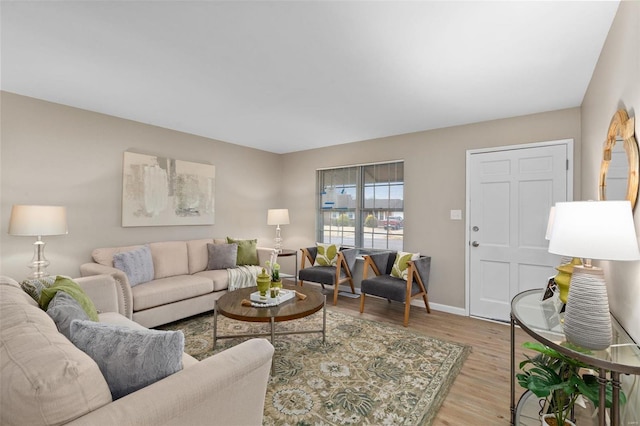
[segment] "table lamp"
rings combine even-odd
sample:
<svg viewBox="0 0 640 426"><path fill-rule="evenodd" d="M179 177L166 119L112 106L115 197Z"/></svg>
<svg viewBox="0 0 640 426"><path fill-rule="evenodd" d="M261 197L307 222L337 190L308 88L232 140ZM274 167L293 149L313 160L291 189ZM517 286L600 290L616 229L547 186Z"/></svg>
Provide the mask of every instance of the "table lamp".
<svg viewBox="0 0 640 426"><path fill-rule="evenodd" d="M556 204L554 219L549 247L551 253L584 258L584 265L574 265L564 319L564 330L567 341L587 349L601 350L610 346L612 337L611 323L606 285L602 268L592 266L591 259L618 261L627 261L640 260L640 254L633 219L630 201L583 201L581 202L562 202Z"/></svg>
<svg viewBox="0 0 640 426"><path fill-rule="evenodd" d="M268 225L276 225L275 249L276 249L278 253L282 253L282 241L281 234L280 225L286 225L290 223L289 218L289 214L288 209L268 209L268 213L267 222Z"/></svg>
<svg viewBox="0 0 640 426"><path fill-rule="evenodd" d="M29 266L32 270L29 278L40 278L48 276L46 269L50 263L45 257L44 253L45 243L42 239L42 236L64 235L68 233L66 214L66 208L61 206L19 205L13 205L11 213L8 232L10 235L25 236L36 236L37 240L34 244L34 254Z"/></svg>

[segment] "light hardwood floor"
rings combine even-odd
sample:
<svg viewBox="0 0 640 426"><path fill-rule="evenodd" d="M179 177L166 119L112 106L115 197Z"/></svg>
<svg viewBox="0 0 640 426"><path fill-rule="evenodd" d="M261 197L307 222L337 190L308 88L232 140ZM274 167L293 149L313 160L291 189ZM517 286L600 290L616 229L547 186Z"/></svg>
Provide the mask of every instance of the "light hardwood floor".
<svg viewBox="0 0 640 426"><path fill-rule="evenodd" d="M472 350L449 392L433 424L436 426L449 425L463 426L510 425L510 325L476 319L433 310L428 314L423 306L412 306L408 329L415 330L437 338L472 346ZM363 318L402 326L404 307L401 303L390 303L385 300L373 297L367 297ZM359 300L340 296L336 307L331 305L330 309L345 312L351 315L359 316ZM516 361L518 364L523 357L522 343L531 339L520 329L516 329ZM516 382L516 401L522 392Z"/></svg>

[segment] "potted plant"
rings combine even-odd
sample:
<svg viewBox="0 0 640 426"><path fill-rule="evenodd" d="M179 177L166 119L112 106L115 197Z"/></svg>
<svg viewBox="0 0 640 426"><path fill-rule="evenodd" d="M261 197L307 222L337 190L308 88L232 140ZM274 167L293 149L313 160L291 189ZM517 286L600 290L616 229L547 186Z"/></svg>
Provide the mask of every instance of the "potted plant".
<svg viewBox="0 0 640 426"><path fill-rule="evenodd" d="M580 394L591 401L597 408L599 401L599 385L595 376L588 374L581 375L580 370L591 366L561 353L540 343L526 342L523 346L539 353L533 357L525 355L526 359L520 363L521 373L516 374L519 384L523 387L531 391L539 398L546 398L552 411L551 417L555 423L543 418L547 423L542 425L552 425L557 426L574 425L568 418ZM610 407L612 403L612 391L610 382L606 389L605 406ZM620 403L625 403L626 399L624 393L620 391Z"/></svg>

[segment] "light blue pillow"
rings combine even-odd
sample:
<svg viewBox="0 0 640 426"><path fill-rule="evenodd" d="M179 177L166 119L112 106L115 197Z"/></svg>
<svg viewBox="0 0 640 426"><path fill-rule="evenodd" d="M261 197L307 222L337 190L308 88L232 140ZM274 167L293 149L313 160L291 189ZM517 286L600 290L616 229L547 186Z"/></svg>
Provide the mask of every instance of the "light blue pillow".
<svg viewBox="0 0 640 426"><path fill-rule="evenodd" d="M113 256L113 261L114 267L123 271L127 275L130 286L133 286L153 280L155 273L150 249L148 245L129 251L118 253Z"/></svg>
<svg viewBox="0 0 640 426"><path fill-rule="evenodd" d="M114 400L136 391L181 370L184 347L184 335L182 331L139 330L122 326L78 320L72 320L71 325L71 342L77 347L91 357L98 365L108 385Z"/></svg>
<svg viewBox="0 0 640 426"><path fill-rule="evenodd" d="M90 318L79 303L71 296L63 291L58 291L50 302L46 312L54 321L59 331L70 340L70 327L71 323L74 319L83 320L90 320Z"/></svg>

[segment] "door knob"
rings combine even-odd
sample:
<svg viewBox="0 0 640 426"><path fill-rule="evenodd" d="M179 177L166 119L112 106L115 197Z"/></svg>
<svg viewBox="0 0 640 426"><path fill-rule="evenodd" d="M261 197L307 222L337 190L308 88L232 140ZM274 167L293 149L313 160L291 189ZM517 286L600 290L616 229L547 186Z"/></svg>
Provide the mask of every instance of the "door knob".
<svg viewBox="0 0 640 426"><path fill-rule="evenodd" d="M474 241L470 244L474 247L478 247L479 245L480 244L476 241Z"/></svg>

